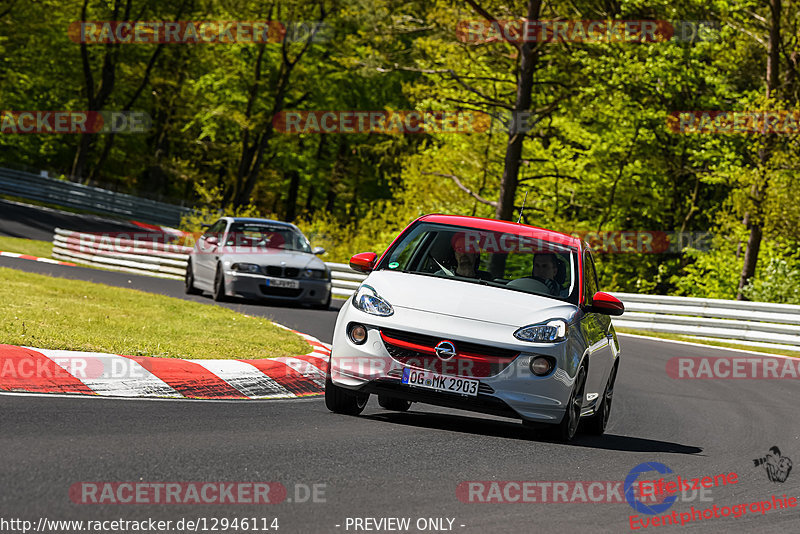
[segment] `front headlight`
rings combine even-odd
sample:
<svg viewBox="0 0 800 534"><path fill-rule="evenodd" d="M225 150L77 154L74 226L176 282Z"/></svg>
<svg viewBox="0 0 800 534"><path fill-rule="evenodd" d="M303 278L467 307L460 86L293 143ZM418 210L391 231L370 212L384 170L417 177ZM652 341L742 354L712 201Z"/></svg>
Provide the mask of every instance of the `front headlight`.
<svg viewBox="0 0 800 534"><path fill-rule="evenodd" d="M258 274L261 273L261 269L259 265L250 263L235 263L231 265L232 270L241 272L252 273Z"/></svg>
<svg viewBox="0 0 800 534"><path fill-rule="evenodd" d="M362 284L355 293L352 299L353 306L359 310L373 315L382 316L389 316L393 314L393 308L388 302L378 295L374 288L368 285Z"/></svg>
<svg viewBox="0 0 800 534"><path fill-rule="evenodd" d="M564 340L566 335L567 326L566 322L560 319L556 319L540 324L526 326L519 329L513 333L514 337L522 341L543 343L556 342Z"/></svg>
<svg viewBox="0 0 800 534"><path fill-rule="evenodd" d="M328 273L326 270L310 269L305 269L303 272L303 278L320 279L328 279Z"/></svg>

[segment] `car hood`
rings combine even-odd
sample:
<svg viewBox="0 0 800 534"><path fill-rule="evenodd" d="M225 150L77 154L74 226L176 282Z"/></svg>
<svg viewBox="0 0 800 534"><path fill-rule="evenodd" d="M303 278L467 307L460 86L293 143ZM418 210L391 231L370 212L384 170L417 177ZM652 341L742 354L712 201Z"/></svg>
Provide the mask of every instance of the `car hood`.
<svg viewBox="0 0 800 534"><path fill-rule="evenodd" d="M365 282L372 287L393 306L512 326L521 326L533 324L555 318L561 318L571 323L578 307L565 302L513 290L430 276L381 270L371 273Z"/></svg>
<svg viewBox="0 0 800 534"><path fill-rule="evenodd" d="M252 263L264 266L271 265L280 265L284 263L286 267L304 269L308 268L313 269L325 270L327 268L323 261L314 255L309 253L294 251L286 251L274 249L268 249L263 252L254 253L250 251L241 253L236 253L236 249L230 250L230 246L224 255L220 256L222 261L234 263Z"/></svg>

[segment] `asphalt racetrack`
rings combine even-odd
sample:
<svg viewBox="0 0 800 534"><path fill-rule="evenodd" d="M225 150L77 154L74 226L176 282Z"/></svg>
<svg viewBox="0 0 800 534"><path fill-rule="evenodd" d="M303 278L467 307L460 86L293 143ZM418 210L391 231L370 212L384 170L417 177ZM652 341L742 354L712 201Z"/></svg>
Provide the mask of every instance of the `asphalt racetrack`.
<svg viewBox="0 0 800 534"><path fill-rule="evenodd" d="M524 431L516 421L415 404L407 414L381 410L374 397L361 417L335 415L326 410L323 399L230 402L117 399L15 394L0 394L0 519L51 520L165 520L255 517L269 524L277 517L280 533L409 532L515 533L528 532L631 532L629 517L637 513L626 502L512 503L463 502L457 489L463 481L488 481L550 482L562 481L622 481L638 463L660 462L685 479L736 472L738 483L717 488L704 496L687 491L665 514L769 500L774 496L800 497L800 472L792 472L784 483L770 482L764 469L753 464L776 444L784 456L800 462L800 442L796 407L798 380L676 380L665 372L667 360L676 356L721 356L732 351L622 336L622 359L608 432L600 438L583 435L567 446ZM70 486L82 482L279 482L287 488L286 501L271 505L129 504L75 504L69 497ZM132 288L214 304L209 297L184 297L180 282L0 257L0 266ZM796 532L800 507L695 521L682 526L650 526L646 532ZM330 343L336 312L235 303L225 305L264 316ZM410 518L410 530L389 530L393 523L368 522L363 519ZM316 484L316 499L308 497Z"/></svg>

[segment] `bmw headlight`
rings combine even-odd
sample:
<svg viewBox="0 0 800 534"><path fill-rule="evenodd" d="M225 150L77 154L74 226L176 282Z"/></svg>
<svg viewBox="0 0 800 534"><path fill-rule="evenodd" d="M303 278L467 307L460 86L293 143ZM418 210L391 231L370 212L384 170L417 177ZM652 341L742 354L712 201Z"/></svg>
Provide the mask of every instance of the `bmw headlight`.
<svg viewBox="0 0 800 534"><path fill-rule="evenodd" d="M261 268L259 265L250 263L234 263L231 267L234 271L250 273L258 274L261 273Z"/></svg>
<svg viewBox="0 0 800 534"><path fill-rule="evenodd" d="M514 337L522 341L543 343L556 342L564 340L566 335L567 326L566 322L560 319L556 319L540 324L526 326L519 329L513 333Z"/></svg>
<svg viewBox="0 0 800 534"><path fill-rule="evenodd" d="M328 279L328 271L324 270L312 269L305 269L303 272L303 277L313 279Z"/></svg>
<svg viewBox="0 0 800 534"><path fill-rule="evenodd" d="M368 285L362 284L355 293L352 299L353 306L359 310L373 315L384 316L389 316L393 314L393 308L388 302L378 295L375 289Z"/></svg>

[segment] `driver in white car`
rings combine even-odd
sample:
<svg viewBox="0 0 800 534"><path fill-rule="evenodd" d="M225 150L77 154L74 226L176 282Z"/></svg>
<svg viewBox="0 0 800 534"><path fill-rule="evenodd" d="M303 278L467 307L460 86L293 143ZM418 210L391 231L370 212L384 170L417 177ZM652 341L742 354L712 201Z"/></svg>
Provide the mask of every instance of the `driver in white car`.
<svg viewBox="0 0 800 534"><path fill-rule="evenodd" d="M455 262L455 271L451 271L444 266L440 264L441 269L434 274L440 275L455 276L473 278L477 278L485 280L491 280L493 276L488 272L477 269L480 263L480 252L469 250L466 244L466 238L464 233L454 235L451 242L453 255Z"/></svg>
<svg viewBox="0 0 800 534"><path fill-rule="evenodd" d="M544 252L535 254L532 272L532 277L544 283L547 287L551 295L556 296L564 297L566 290L562 289L561 285L558 280L558 274L559 261L555 253Z"/></svg>

